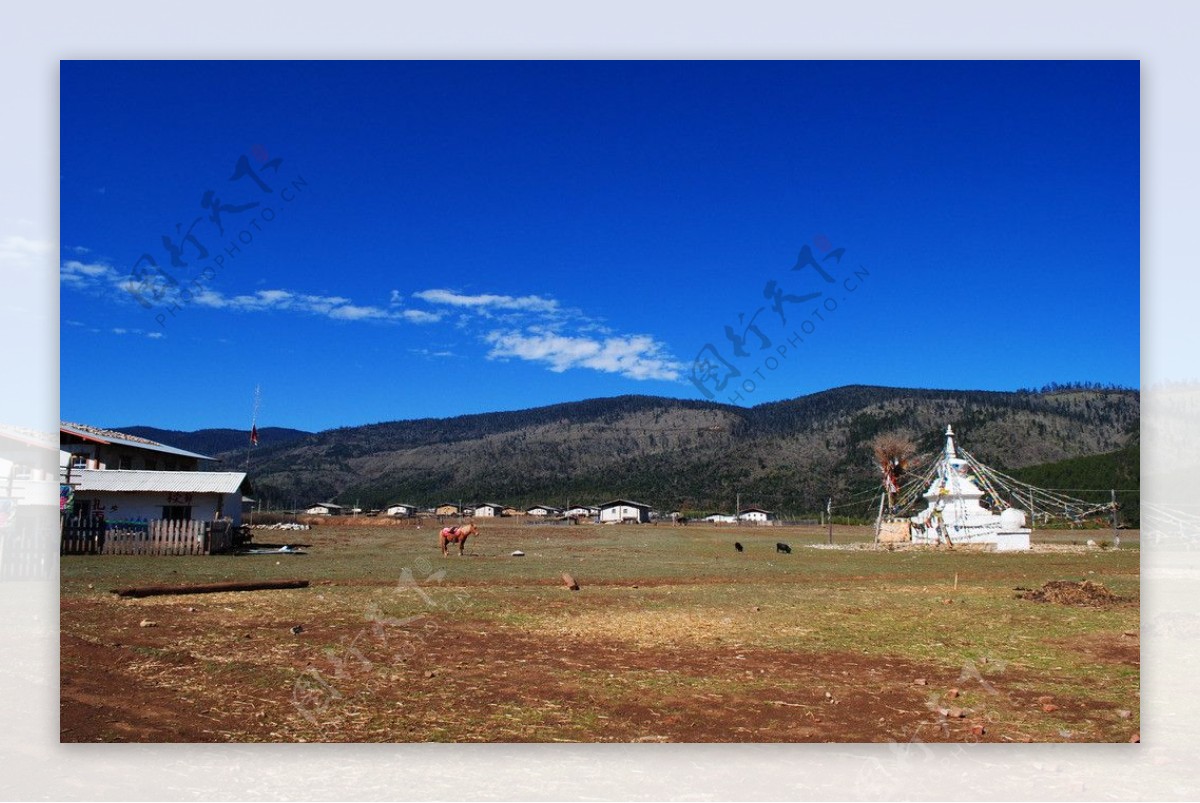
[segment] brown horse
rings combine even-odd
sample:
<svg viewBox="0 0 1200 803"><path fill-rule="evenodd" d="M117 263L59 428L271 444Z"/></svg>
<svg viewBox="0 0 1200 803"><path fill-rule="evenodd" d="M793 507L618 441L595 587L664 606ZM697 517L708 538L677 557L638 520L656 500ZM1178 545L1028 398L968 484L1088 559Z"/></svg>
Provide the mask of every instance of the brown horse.
<svg viewBox="0 0 1200 803"><path fill-rule="evenodd" d="M443 528L440 532L439 542L443 556L447 556L447 548L449 544L457 543L459 555L462 557L466 541L468 537L477 533L479 528L472 522L465 525Z"/></svg>

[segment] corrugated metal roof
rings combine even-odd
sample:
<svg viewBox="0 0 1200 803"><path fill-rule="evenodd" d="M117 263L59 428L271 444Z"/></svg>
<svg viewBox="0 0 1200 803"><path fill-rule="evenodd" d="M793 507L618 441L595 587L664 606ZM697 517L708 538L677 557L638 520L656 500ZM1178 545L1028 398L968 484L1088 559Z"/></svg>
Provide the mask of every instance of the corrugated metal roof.
<svg viewBox="0 0 1200 803"><path fill-rule="evenodd" d="M599 509L603 509L620 505L624 505L641 508L650 509L651 506L646 504L626 499L617 499L599 505Z"/></svg>
<svg viewBox="0 0 1200 803"><path fill-rule="evenodd" d="M144 492L235 493L247 475L242 472L156 471L146 470L116 470L76 469L72 475L77 491Z"/></svg>
<svg viewBox="0 0 1200 803"><path fill-rule="evenodd" d="M65 422L60 422L60 431L68 433L88 440L105 444L121 445L181 456L206 460L216 460L212 457L188 451L124 433Z"/></svg>

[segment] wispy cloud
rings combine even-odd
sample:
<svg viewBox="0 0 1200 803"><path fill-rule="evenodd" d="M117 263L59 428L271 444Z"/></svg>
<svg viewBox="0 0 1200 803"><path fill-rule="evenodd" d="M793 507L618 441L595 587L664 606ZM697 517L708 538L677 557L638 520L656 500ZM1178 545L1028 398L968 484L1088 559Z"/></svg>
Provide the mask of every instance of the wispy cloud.
<svg viewBox="0 0 1200 803"><path fill-rule="evenodd" d="M86 289L100 285L119 285L124 278L111 266L102 262L84 262L77 260L68 260L62 263L60 271L60 280L63 284L80 289Z"/></svg>
<svg viewBox="0 0 1200 803"><path fill-rule="evenodd" d="M186 297L180 289L167 286L160 281L157 291L164 295L157 301L164 307L177 303L243 313L288 312L321 316L340 321L387 321L426 324L441 321L442 313L435 311L357 304L345 296L312 294L283 289L263 289L247 294L226 294L209 286L189 285ZM101 260L85 261L73 259L61 262L60 281L63 286L76 290L113 292L116 299L137 303L132 291L138 289L130 276Z"/></svg>
<svg viewBox="0 0 1200 803"><path fill-rule="evenodd" d="M672 356L666 345L647 334L622 334L578 309L565 307L556 299L543 295L508 295L491 293L469 294L441 288L416 291L412 297L440 307L457 309L497 321L492 328L480 336L490 347L487 358L497 360L518 359L540 364L559 373L575 368L589 369L637 380L679 381L685 367ZM465 319L461 328L468 328L470 321Z"/></svg>
<svg viewBox="0 0 1200 803"><path fill-rule="evenodd" d="M445 289L429 289L416 292L413 296L432 304L445 305L461 308L470 308L485 314L493 310L534 312L541 313L555 313L561 311L557 300L534 295L521 296L517 297L508 295L490 294L468 295Z"/></svg>
<svg viewBox="0 0 1200 803"><path fill-rule="evenodd" d="M587 368L639 380L655 380L678 381L682 374L683 366L671 356L665 346L648 335L611 336L602 338L563 335L551 332L521 331L493 331L484 338L492 347L487 357L494 359L516 358L546 364L553 372L563 372L572 368Z"/></svg>
<svg viewBox="0 0 1200 803"><path fill-rule="evenodd" d="M0 266L27 267L32 267L36 265L50 253L53 247L51 243L15 234L0 235Z"/></svg>

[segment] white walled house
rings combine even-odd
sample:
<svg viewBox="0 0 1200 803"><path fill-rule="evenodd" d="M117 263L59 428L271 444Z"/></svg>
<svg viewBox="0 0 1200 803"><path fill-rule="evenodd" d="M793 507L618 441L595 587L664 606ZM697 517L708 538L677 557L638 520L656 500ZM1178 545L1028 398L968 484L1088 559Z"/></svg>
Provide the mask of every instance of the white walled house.
<svg viewBox="0 0 1200 803"><path fill-rule="evenodd" d="M304 511L308 515L342 515L344 510L342 506L329 502L314 505Z"/></svg>
<svg viewBox="0 0 1200 803"><path fill-rule="evenodd" d="M410 517L416 514L417 508L415 505L400 503L389 505L386 509L386 515L394 517Z"/></svg>
<svg viewBox="0 0 1200 803"><path fill-rule="evenodd" d="M545 505L539 505L527 509L526 512L528 515L539 516L554 516L561 515L562 511L556 507Z"/></svg>
<svg viewBox="0 0 1200 803"><path fill-rule="evenodd" d="M239 489L246 475L239 472L162 471L77 469L72 472L76 511L81 515L103 514L107 522L149 520L212 521L224 518L231 519L235 527L241 524L242 497Z"/></svg>
<svg viewBox="0 0 1200 803"><path fill-rule="evenodd" d="M563 514L569 517L594 517L599 514L599 509L596 507L576 505L566 510Z"/></svg>
<svg viewBox="0 0 1200 803"><path fill-rule="evenodd" d="M214 521L222 518L240 526L243 509L241 487L246 477L245 472L201 471L199 467L216 463L214 458L163 444L131 434L81 424L60 422L60 462L65 464L60 471L62 484L69 484L73 492L72 519L80 522L102 514L106 522L129 521Z"/></svg>
<svg viewBox="0 0 1200 803"><path fill-rule="evenodd" d="M757 507L747 507L737 513L737 521L756 524L766 524L775 520L776 517L774 513Z"/></svg>
<svg viewBox="0 0 1200 803"><path fill-rule="evenodd" d="M712 523L736 523L737 517L732 514L713 514L708 516L704 517L704 521Z"/></svg>
<svg viewBox="0 0 1200 803"><path fill-rule="evenodd" d="M60 449L71 454L71 469L128 470L173 471L196 471L204 464L216 463L215 458L181 449L129 434L81 424L62 422L60 426Z"/></svg>
<svg viewBox="0 0 1200 803"><path fill-rule="evenodd" d="M631 521L641 523L649 522L651 509L649 505L629 500L619 499L599 505L599 519L600 523Z"/></svg>
<svg viewBox="0 0 1200 803"><path fill-rule="evenodd" d="M505 515L505 506L497 503L486 503L475 506L474 517L500 517Z"/></svg>

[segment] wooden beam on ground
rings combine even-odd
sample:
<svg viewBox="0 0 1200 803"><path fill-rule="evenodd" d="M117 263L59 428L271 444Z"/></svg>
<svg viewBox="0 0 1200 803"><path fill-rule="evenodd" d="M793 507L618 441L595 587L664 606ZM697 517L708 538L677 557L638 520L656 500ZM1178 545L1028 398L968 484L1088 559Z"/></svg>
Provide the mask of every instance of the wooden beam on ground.
<svg viewBox="0 0 1200 803"><path fill-rule="evenodd" d="M143 597L161 595L177 595L245 591L305 588L310 584L308 580L293 579L274 581L242 581L173 586L161 585L112 589L111 593L124 597Z"/></svg>

